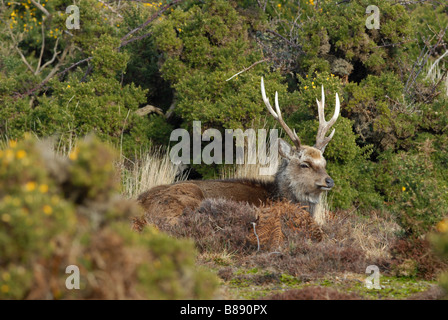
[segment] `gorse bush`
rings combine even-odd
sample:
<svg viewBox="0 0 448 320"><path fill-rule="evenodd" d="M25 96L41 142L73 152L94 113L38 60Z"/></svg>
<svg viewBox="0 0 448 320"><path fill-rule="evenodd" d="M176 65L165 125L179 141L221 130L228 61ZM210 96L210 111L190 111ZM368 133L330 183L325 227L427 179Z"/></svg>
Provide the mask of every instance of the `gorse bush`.
<svg viewBox="0 0 448 320"><path fill-rule="evenodd" d="M50 14L52 19L48 19L43 11L39 10L31 4L20 5L10 2L2 2L2 17L11 24L0 24L0 39L14 43L11 48L3 47L0 62L0 103L2 103L0 130L2 135L15 139L23 136L24 132L32 131L41 136L58 135L63 142L67 143L77 137L93 132L103 140L109 141L120 148L127 156L132 157L135 150L150 144L150 138L154 134L157 141L167 143L165 139L158 140L160 130L154 130L150 118L138 116L135 112L145 101L146 91L134 83L123 84L123 77L131 56L126 52L116 50L120 45L120 24L116 21L117 17L106 11L100 2L88 0L79 6L83 24L80 30L74 29L69 33L65 33L65 20L69 17L64 8L73 3L61 0L48 2L44 10ZM87 72L74 68L74 72L55 76L73 63L84 58L81 51L90 58ZM45 89L42 95L27 94L40 86ZM12 53L14 46L18 46L24 58ZM47 64L53 55L59 63ZM36 50L43 53L41 57L35 55ZM40 28L46 27L43 37Z"/></svg>
<svg viewBox="0 0 448 320"><path fill-rule="evenodd" d="M149 226L141 234L131 230L130 217L141 215L140 209L135 202L123 198L118 194L119 181L114 171L114 153L111 148L92 137L78 143L67 157L59 157L45 144L29 137L20 142L11 141L0 150L0 252L0 298L5 299L42 298L64 299L71 298L129 299L134 298L165 299L211 298L216 286L215 277L195 267L195 249L190 241L173 239ZM66 275L65 268L70 265L77 265L80 270L81 290L68 290L65 286Z"/></svg>
<svg viewBox="0 0 448 320"><path fill-rule="evenodd" d="M441 140L430 134L422 134L417 138L413 152L400 152L396 153L386 152L381 156L375 179L377 187L384 193L385 199L390 205L404 231L409 234L420 235L430 231L433 226L447 214L448 200L447 196L448 184L443 178L446 174L446 148Z"/></svg>
<svg viewBox="0 0 448 320"><path fill-rule="evenodd" d="M44 9L31 3L0 1L0 70L0 135L13 139L22 138L25 132L32 132L40 137L55 136L67 147L76 139L92 132L115 147L127 158L137 164L140 152L156 145L168 146L171 130L181 127L192 132L192 121L201 120L203 130L210 128L222 129L273 128L276 124L265 108L260 95L260 77L264 78L267 94L273 102L276 90L285 121L298 132L304 144L313 145L318 124L315 98L321 99L321 86L325 86L327 119L332 116L336 92L341 100L341 115L335 126L336 134L325 152L329 173L337 185L328 195L333 209L361 208L367 210L374 208L393 213L407 234L421 234L431 229L443 215L447 200L447 131L448 119L447 98L443 86L446 75L428 78L425 73L445 52L448 39L446 7L442 2L398 3L377 0L327 1L257 1L235 0L136 2L112 1L106 5L95 0L84 0L79 4L81 28L67 30L65 24L69 14L64 11L72 2L65 0L46 1ZM88 186L71 185L74 197L95 197L108 189L102 176ZM365 11L370 4L380 9L380 29L368 29L365 22L371 14ZM194 169L205 178L218 177L221 165L195 165ZM147 105L153 106L151 114L135 113ZM80 170L79 179L90 174ZM91 158L91 165L98 166L97 159ZM443 69L444 57L437 64Z"/></svg>
<svg viewBox="0 0 448 320"><path fill-rule="evenodd" d="M442 220L437 224L437 229L438 233L433 233L430 238L435 251L444 261L448 261L448 219L446 218ZM445 293L445 299L448 299L448 272L444 272L440 277L440 286L444 289Z"/></svg>
<svg viewBox="0 0 448 320"><path fill-rule="evenodd" d="M159 51L163 53L161 71L163 78L171 84L177 95L176 114L183 119L183 126L191 128L193 120L203 121L203 128L248 128L254 120L265 114L264 106L260 102L260 76L265 75L266 88L271 92L279 91L282 99L286 99L285 94L286 88L279 83L280 77L279 73L270 73L267 64L261 63L253 67L250 73L243 73L231 80L226 81L238 72L263 58L250 39L251 21L236 9L233 2L217 0L191 6L188 11L177 9L167 18L157 23L154 27L154 35L155 43Z"/></svg>
<svg viewBox="0 0 448 320"><path fill-rule="evenodd" d="M369 73L378 74L385 69L395 70L397 66L395 62L404 56L405 48L384 46L386 44L398 43L413 37L413 31L410 17L403 6L398 6L386 1L377 1L358 0L336 5L331 1L321 1L318 6L303 5L307 9L305 14L310 21L303 26L300 35L305 53L301 61L305 68L310 67L318 68L319 71L325 71L334 73L344 78L358 81L364 78ZM378 6L380 13L380 29L366 29L366 8L370 5Z"/></svg>

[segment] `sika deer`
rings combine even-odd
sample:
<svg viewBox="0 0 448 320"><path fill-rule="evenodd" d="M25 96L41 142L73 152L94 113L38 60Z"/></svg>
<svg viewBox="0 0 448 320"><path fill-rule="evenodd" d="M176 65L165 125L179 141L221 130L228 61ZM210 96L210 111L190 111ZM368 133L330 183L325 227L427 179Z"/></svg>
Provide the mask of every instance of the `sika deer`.
<svg viewBox="0 0 448 320"><path fill-rule="evenodd" d="M315 146L302 145L295 131L290 129L283 120L278 102L278 94L275 92L275 111L265 94L264 82L261 78L261 92L263 100L268 110L285 131L295 145L293 147L280 137L278 146L279 153L283 159L277 170L274 181L269 182L250 179L196 180L179 182L169 185L157 186L141 194L138 198L138 202L144 207L146 215L162 215L173 221L187 208L194 209L204 198L222 198L251 203L257 206L271 200L278 200L285 199L295 203L300 203L309 207L309 212L313 215L315 206L319 201L320 195L323 191L332 190L335 181L326 173L326 161L323 156L323 152L335 133L335 129L327 136L328 131L334 124L339 116L340 106L338 94L336 94L336 100L335 111L331 119L327 122L324 115L324 109L325 101L324 90L322 86L322 101L317 100L319 119L319 126Z"/></svg>

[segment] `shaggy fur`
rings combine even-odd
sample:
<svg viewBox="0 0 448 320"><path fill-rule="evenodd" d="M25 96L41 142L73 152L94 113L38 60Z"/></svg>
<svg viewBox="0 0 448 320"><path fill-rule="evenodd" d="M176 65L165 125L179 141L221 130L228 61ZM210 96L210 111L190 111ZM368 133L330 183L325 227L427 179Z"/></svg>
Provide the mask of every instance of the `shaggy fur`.
<svg viewBox="0 0 448 320"><path fill-rule="evenodd" d="M155 187L143 193L138 198L138 202L144 207L146 216L156 215L165 215L174 223L185 208L195 209L204 198L220 198L247 203L257 206L264 205L270 201L286 200L306 206L308 211L313 215L315 206L319 201L320 195L323 191L331 189L334 183L325 170L326 162L320 150L306 145L297 150L291 147L281 140L280 147L280 153L284 158L276 173L274 181L265 181L250 179L204 180L193 180Z"/></svg>
<svg viewBox="0 0 448 320"><path fill-rule="evenodd" d="M162 216L166 218L171 223L175 223L178 217L182 214L185 209L194 209L198 207L201 202L205 197L201 189L196 184L190 183L181 183L183 184L165 185L155 187L145 192L138 197L137 201L145 209L145 216L151 216L155 217Z"/></svg>

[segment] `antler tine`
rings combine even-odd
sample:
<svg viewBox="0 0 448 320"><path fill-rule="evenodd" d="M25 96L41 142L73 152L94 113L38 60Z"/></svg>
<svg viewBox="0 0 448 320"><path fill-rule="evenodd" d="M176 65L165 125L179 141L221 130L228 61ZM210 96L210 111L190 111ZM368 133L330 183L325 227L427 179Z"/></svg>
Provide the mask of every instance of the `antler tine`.
<svg viewBox="0 0 448 320"><path fill-rule="evenodd" d="M321 102L316 99L318 107L319 121L319 125L318 132L316 138L315 148L319 149L324 152L325 148L332 138L335 132L335 129L333 129L330 135L326 136L329 129L333 126L337 119L339 115L340 111L340 103L339 98L336 92L336 101L335 110L333 115L331 119L327 122L325 119L324 109L325 105L325 99L324 88L322 85L322 98Z"/></svg>
<svg viewBox="0 0 448 320"><path fill-rule="evenodd" d="M270 104L269 100L266 95L264 84L263 77L261 77L261 88L262 98L268 110L274 118L274 119L278 120L279 118L279 117L276 112L275 112Z"/></svg>
<svg viewBox="0 0 448 320"><path fill-rule="evenodd" d="M267 98L265 90L263 77L261 77L261 91L263 100L268 110L271 114L280 124L285 131L291 139L296 147L300 148L301 144L300 140L295 131L291 130L288 126L284 121L282 117L278 101L278 92L275 93L275 100L274 98L275 106L275 112L271 105L268 98Z"/></svg>

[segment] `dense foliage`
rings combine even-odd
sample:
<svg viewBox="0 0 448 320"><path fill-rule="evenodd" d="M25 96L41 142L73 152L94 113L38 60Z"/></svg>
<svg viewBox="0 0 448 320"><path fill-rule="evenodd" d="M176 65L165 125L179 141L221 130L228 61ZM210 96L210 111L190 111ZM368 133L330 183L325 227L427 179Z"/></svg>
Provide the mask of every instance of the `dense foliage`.
<svg viewBox="0 0 448 320"><path fill-rule="evenodd" d="M192 241L178 240L159 232L154 228L147 228L139 234L130 229L130 219L141 214L140 209L135 202L122 198L119 194L119 180L116 176L113 161L115 152L96 139L89 138L78 143L67 157L58 156L43 142L27 137L22 142L11 141L0 150L0 299L74 299L122 299L127 298L162 299L211 298L217 284L215 277L195 266L195 249ZM66 288L66 268L72 264L79 268L80 290Z"/></svg>
<svg viewBox="0 0 448 320"><path fill-rule="evenodd" d="M70 143L78 137L93 132L104 141L108 141L130 159L151 144L168 145L171 129L182 127L191 131L193 120L201 120L203 130L208 128L225 129L271 127L275 122L267 116L259 91L260 77L264 77L268 95L273 99L276 90L287 123L295 128L305 143L313 144L318 123L315 99L320 98L321 86L325 87L328 116L334 111L335 92L339 93L343 111L336 125L336 134L326 151L329 172L337 184L330 196L332 208L374 208L391 212L407 234L419 235L428 231L447 214L448 196L448 132L448 92L444 65L448 56L438 60L447 50L448 8L438 1L404 2L372 0L332 1L261 1L233 0L138 2L79 0L80 29L66 29L65 21L71 15L64 10L72 2L67 0L11 2L0 0L0 134L11 139L22 138L27 131L41 137L57 135L62 143ZM380 29L366 28L366 7L375 4L380 10ZM207 177L216 175L220 167L198 166L197 170ZM149 105L151 114L135 112Z"/></svg>
<svg viewBox="0 0 448 320"><path fill-rule="evenodd" d="M442 258L446 261L448 261L448 219L444 219L438 223L437 228L438 233L431 234L432 243L435 250L440 256ZM448 272L446 272L441 275L440 280L440 284L445 291L445 299L448 299Z"/></svg>

